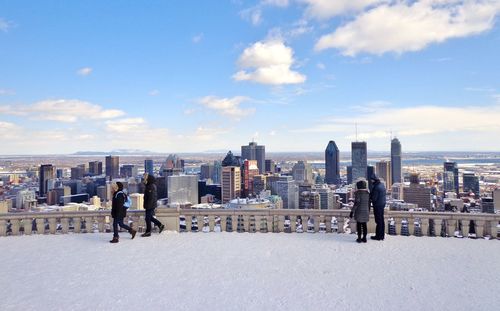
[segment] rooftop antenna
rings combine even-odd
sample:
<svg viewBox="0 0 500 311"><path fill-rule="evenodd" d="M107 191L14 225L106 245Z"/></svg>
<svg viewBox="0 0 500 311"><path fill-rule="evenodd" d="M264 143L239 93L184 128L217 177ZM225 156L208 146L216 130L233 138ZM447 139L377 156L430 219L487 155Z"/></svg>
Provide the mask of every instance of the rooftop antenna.
<svg viewBox="0 0 500 311"><path fill-rule="evenodd" d="M390 131L390 138L392 142L393 137L393 133L391 128Z"/></svg>
<svg viewBox="0 0 500 311"><path fill-rule="evenodd" d="M358 141L358 133L357 122L355 122L355 139L357 143Z"/></svg>

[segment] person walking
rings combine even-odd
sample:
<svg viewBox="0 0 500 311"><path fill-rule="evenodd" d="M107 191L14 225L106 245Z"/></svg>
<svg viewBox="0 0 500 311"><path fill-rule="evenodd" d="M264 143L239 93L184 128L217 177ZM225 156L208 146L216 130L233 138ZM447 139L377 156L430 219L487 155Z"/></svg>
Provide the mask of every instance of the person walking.
<svg viewBox="0 0 500 311"><path fill-rule="evenodd" d="M155 210L157 206L157 190L155 177L145 172L144 177L145 188L144 193L144 206L145 212L146 232L141 235L143 237L150 237L151 235L152 227L151 222L152 222L159 227L159 234L163 231L165 227L161 222L154 217L155 213Z"/></svg>
<svg viewBox="0 0 500 311"><path fill-rule="evenodd" d="M384 211L386 203L386 189L384 185L374 173L370 178L372 182L372 188L370 194L370 201L373 207L375 221L376 223L376 232L375 236L371 236L371 239L380 241L384 240L385 234L385 230Z"/></svg>
<svg viewBox="0 0 500 311"><path fill-rule="evenodd" d="M356 183L356 188L354 204L351 210L350 217L355 219L357 224L357 232L358 238L355 242L362 243L360 242L367 243L367 223L369 220L370 195L367 189L367 184L365 180L361 180Z"/></svg>
<svg viewBox="0 0 500 311"><path fill-rule="evenodd" d="M131 235L131 239L135 239L136 231L129 226L124 224L124 219L126 216L126 209L124 206L127 196L123 191L123 185L120 181L112 184L113 194L111 215L113 219L113 238L109 243L118 243L119 241L118 227L128 230Z"/></svg>

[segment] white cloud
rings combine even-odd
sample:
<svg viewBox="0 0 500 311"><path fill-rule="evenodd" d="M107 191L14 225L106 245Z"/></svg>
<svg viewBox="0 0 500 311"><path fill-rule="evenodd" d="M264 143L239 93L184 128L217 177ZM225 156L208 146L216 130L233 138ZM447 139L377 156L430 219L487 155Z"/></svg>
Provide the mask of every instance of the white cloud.
<svg viewBox="0 0 500 311"><path fill-rule="evenodd" d="M202 41L204 34L202 33L200 33L192 37L192 42L196 44L200 42L201 42L201 39Z"/></svg>
<svg viewBox="0 0 500 311"><path fill-rule="evenodd" d="M263 5L267 5L281 7L287 7L289 5L289 1L287 0L264 0L261 2Z"/></svg>
<svg viewBox="0 0 500 311"><path fill-rule="evenodd" d="M476 0L467 1L447 0L422 0L414 2L397 1L393 4L383 4L358 15L355 19L338 28L332 33L322 36L315 45L315 49L319 51L331 48L339 49L343 55L354 56L360 53L367 53L379 55L389 52L400 54L406 52L422 50L431 44L443 42L449 39L476 35L492 29L496 16L500 11L500 2L491 0L480 1Z"/></svg>
<svg viewBox="0 0 500 311"><path fill-rule="evenodd" d="M13 27L13 23L2 18L0 18L0 31L5 32L5 33L9 31L9 29Z"/></svg>
<svg viewBox="0 0 500 311"><path fill-rule="evenodd" d="M15 95L15 91L8 89L0 89L0 96L9 95Z"/></svg>
<svg viewBox="0 0 500 311"><path fill-rule="evenodd" d="M243 69L234 74L233 78L238 81L251 81L263 84L277 85L286 84L295 84L305 82L306 77L298 72L292 70L291 67L294 63L293 52L292 48L286 46L282 40L274 39L266 41L259 41L244 50L238 61L238 66Z"/></svg>
<svg viewBox="0 0 500 311"><path fill-rule="evenodd" d="M88 102L74 99L58 99L56 100L46 100L35 103L31 105L0 106L0 112L11 115L26 116L36 120L45 120L69 123L73 123L81 119L89 119L93 120L106 119L112 119L126 114L123 111L114 109L105 109L98 105L92 104Z"/></svg>
<svg viewBox="0 0 500 311"><path fill-rule="evenodd" d="M325 70L326 68L326 67L323 63L319 62L320 63L317 63L316 67L321 70Z"/></svg>
<svg viewBox="0 0 500 311"><path fill-rule="evenodd" d="M149 94L151 96L156 96L160 94L160 91L156 89L154 89L150 91Z"/></svg>
<svg viewBox="0 0 500 311"><path fill-rule="evenodd" d="M82 68L78 70L77 69L77 74L83 76L87 76L91 74L93 70L92 68L88 67L84 67Z"/></svg>
<svg viewBox="0 0 500 311"><path fill-rule="evenodd" d="M245 20L251 22L252 26L257 26L261 24L262 20L262 11L260 7L256 6L257 7L252 7L241 11L240 13L240 17Z"/></svg>
<svg viewBox="0 0 500 311"><path fill-rule="evenodd" d="M307 17L316 19L323 20L336 16L345 14L358 12L370 6L386 2L390 2L387 0L302 0L300 1L307 4L306 13L305 13Z"/></svg>
<svg viewBox="0 0 500 311"><path fill-rule="evenodd" d="M222 115L231 117L237 120L241 119L243 117L248 116L254 113L256 109L252 108L244 109L240 107L241 103L249 100L249 98L242 96L238 96L230 98L220 98L213 96L206 96L199 100L200 104L208 108L213 110Z"/></svg>

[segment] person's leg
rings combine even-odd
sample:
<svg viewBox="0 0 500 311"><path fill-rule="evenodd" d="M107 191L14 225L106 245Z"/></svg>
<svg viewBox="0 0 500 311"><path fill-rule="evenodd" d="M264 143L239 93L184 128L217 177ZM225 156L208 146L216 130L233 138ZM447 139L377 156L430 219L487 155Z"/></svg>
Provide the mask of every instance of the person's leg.
<svg viewBox="0 0 500 311"><path fill-rule="evenodd" d="M376 237L380 239L384 239L385 226L384 215L384 209L379 207L375 207L377 208L374 208L376 225Z"/></svg>
<svg viewBox="0 0 500 311"><path fill-rule="evenodd" d="M116 238L114 237L118 238L119 236L118 231L119 219L115 218L113 218L113 237Z"/></svg>
<svg viewBox="0 0 500 311"><path fill-rule="evenodd" d="M147 233L151 232L151 222L152 214L152 210L146 210L145 213L146 230L146 234Z"/></svg>
<svg viewBox="0 0 500 311"><path fill-rule="evenodd" d="M365 222L363 223L362 224L362 232L363 230L362 241L364 242L366 241L367 233L367 223Z"/></svg>
<svg viewBox="0 0 500 311"><path fill-rule="evenodd" d="M356 226L357 228L357 230L358 240L361 240L362 228L362 224L361 222L357 222Z"/></svg>
<svg viewBox="0 0 500 311"><path fill-rule="evenodd" d="M131 231L131 227L127 225L124 223L124 219L122 217L120 220L119 218L118 225L122 228L128 230L126 231Z"/></svg>

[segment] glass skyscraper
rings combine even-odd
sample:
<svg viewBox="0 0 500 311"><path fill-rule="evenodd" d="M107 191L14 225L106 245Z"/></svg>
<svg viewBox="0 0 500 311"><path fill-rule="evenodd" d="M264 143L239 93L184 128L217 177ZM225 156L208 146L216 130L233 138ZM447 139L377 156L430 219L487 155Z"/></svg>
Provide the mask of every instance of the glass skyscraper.
<svg viewBox="0 0 500 311"><path fill-rule="evenodd" d="M367 142L352 142L351 148L352 148L351 156L352 162L352 181L355 182L359 178L368 178L367 173Z"/></svg>
<svg viewBox="0 0 500 311"><path fill-rule="evenodd" d="M259 175L265 173L265 146L261 145L259 145L255 142L250 142L248 146L241 146L241 157L242 161L247 160L256 160L259 171Z"/></svg>
<svg viewBox="0 0 500 311"><path fill-rule="evenodd" d="M325 167L326 171L325 176L325 183L338 185L340 182L340 178L339 155L339 149L334 141L329 141L325 151Z"/></svg>
<svg viewBox="0 0 500 311"><path fill-rule="evenodd" d="M392 176L391 181L393 183L401 183L402 177L402 158L401 160L402 150L400 141L396 138L394 138L391 142L391 172ZM388 187L393 186L388 184Z"/></svg>

